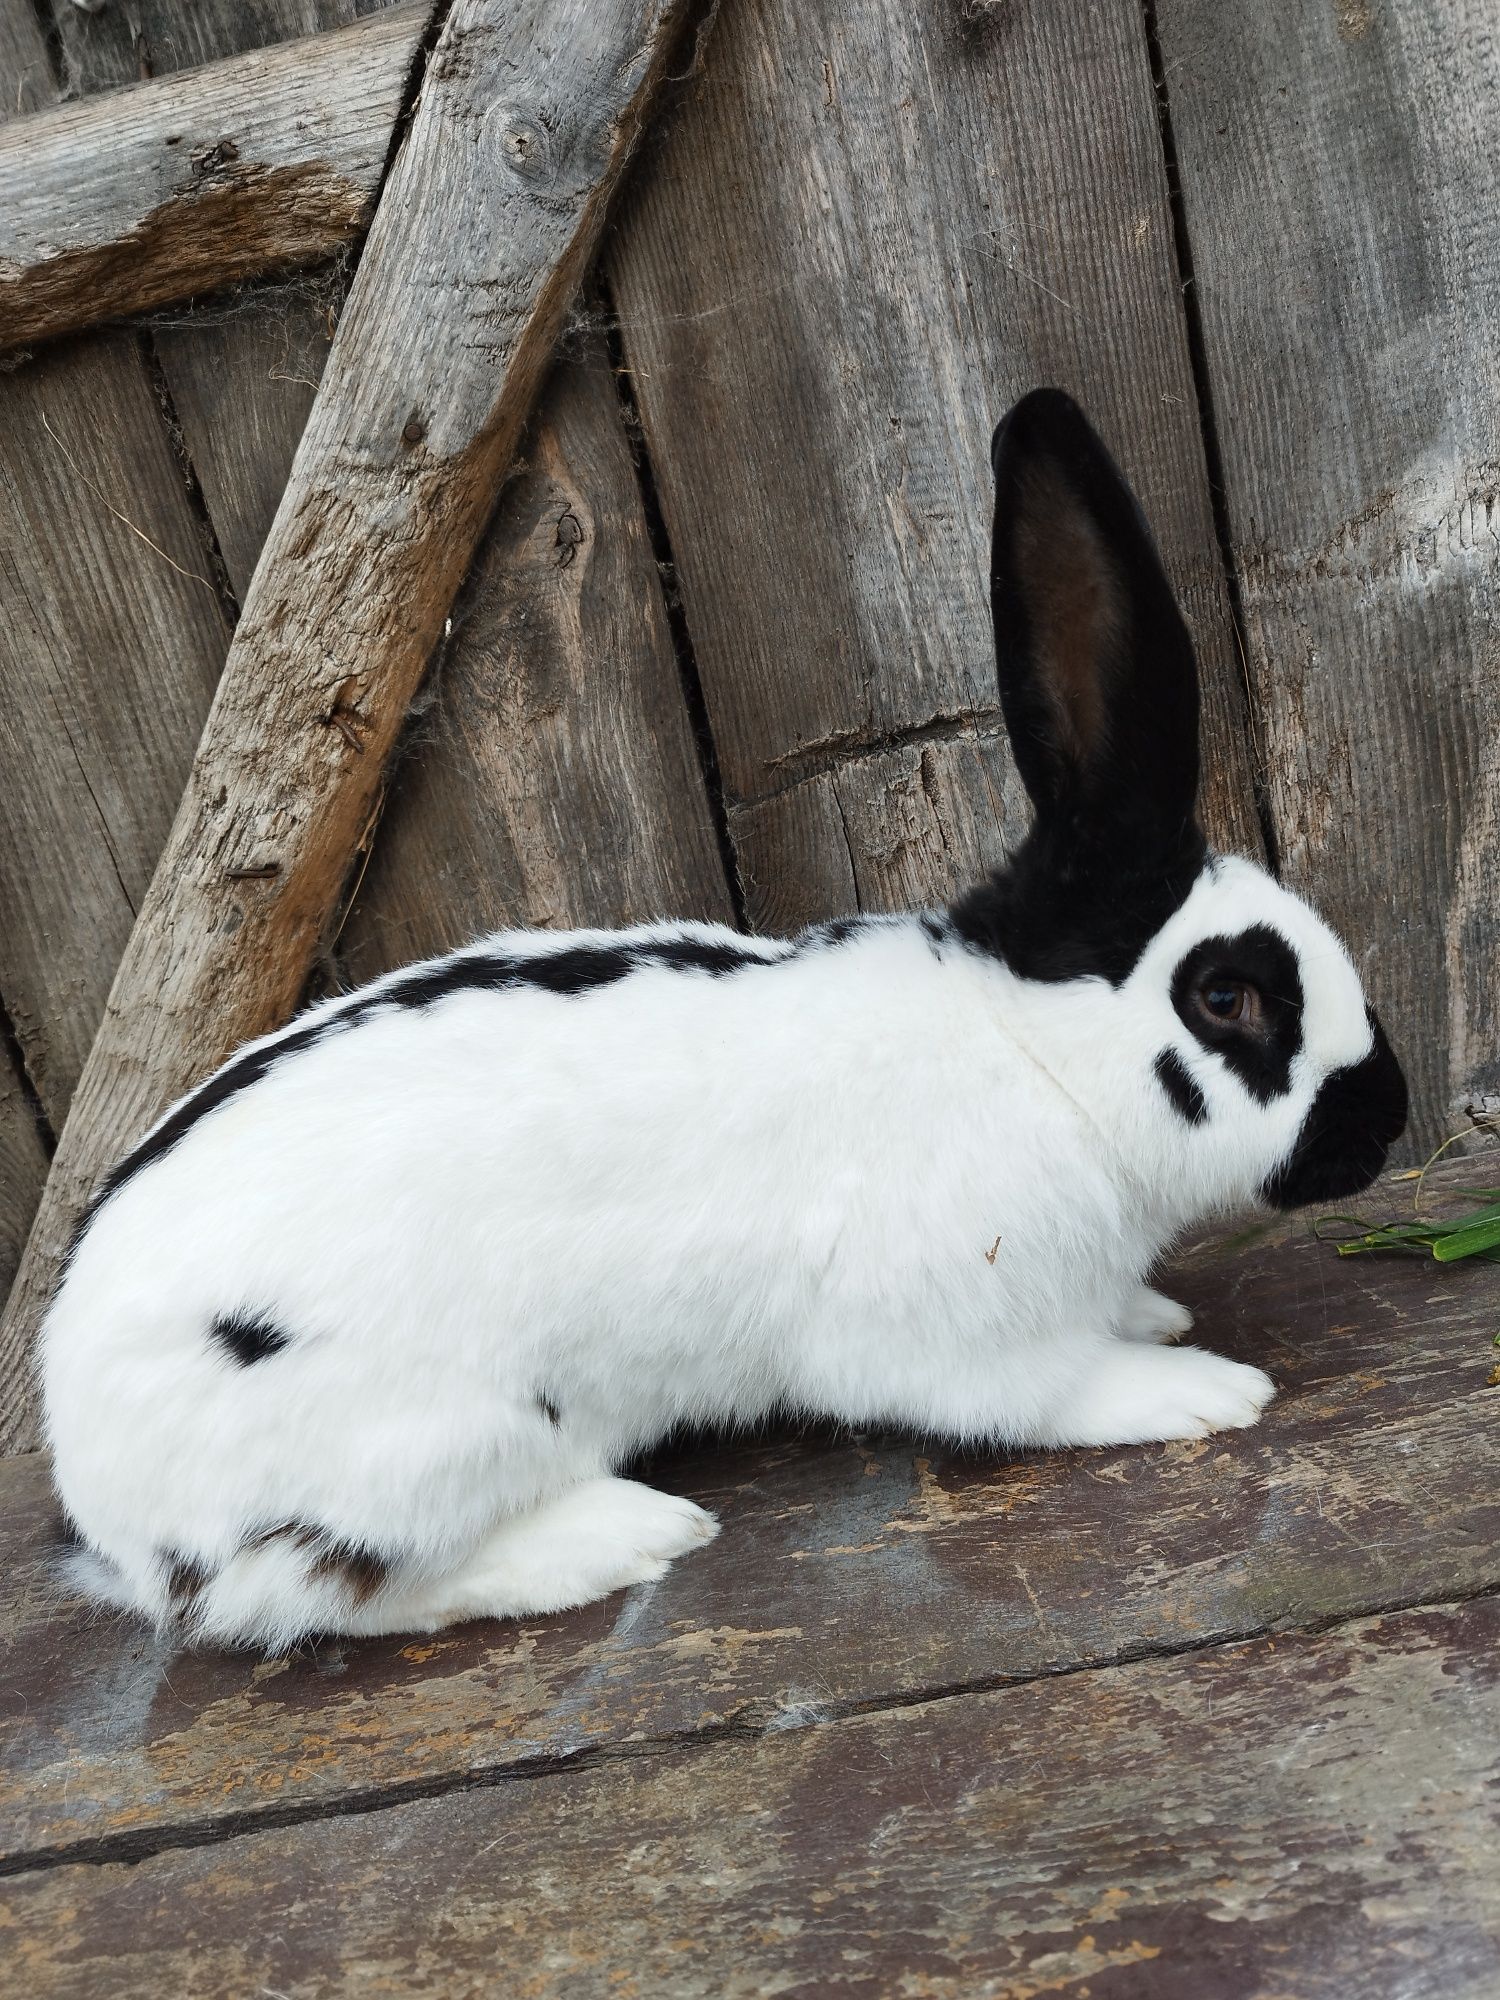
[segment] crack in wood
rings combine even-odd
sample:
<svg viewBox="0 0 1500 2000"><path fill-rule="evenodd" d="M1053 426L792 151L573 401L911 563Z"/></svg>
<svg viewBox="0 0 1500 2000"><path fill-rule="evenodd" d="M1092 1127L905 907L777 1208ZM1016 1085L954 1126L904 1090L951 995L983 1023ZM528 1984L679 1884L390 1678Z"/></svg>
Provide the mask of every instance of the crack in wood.
<svg viewBox="0 0 1500 2000"><path fill-rule="evenodd" d="M847 1722L1089 1675L1109 1676L1145 1663L1203 1657L1279 1636L1319 1636L1401 1613L1454 1610L1500 1596L1500 1583L1454 1595L1397 1597L1340 1611L1328 1618L1226 1631L1184 1643L1140 1644L1098 1661L1079 1661L1020 1673L980 1676L855 1699L821 1702L813 1708L778 1706L770 1717L748 1722L741 1717L693 1731L600 1744L481 1771L463 1771L367 1788L296 1806L234 1812L190 1824L178 1823L0 1855L0 1879L74 1865L136 1865L163 1853L218 1845L243 1836L383 1812L403 1805L670 1756L693 1758L709 1755L732 1743L755 1743L774 1734L831 1727Z"/></svg>

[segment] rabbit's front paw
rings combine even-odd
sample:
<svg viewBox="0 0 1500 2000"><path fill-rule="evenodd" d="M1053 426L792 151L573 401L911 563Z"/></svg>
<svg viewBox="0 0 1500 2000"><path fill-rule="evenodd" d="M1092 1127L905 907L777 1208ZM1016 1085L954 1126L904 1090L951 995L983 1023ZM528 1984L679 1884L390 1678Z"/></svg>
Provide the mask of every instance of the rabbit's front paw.
<svg viewBox="0 0 1500 2000"><path fill-rule="evenodd" d="M1050 1441L1060 1444L1101 1445L1198 1438L1216 1430L1252 1426L1274 1394L1274 1385L1263 1371L1196 1348L1170 1348L1121 1342L1098 1357L1088 1377L1050 1416Z"/></svg>
<svg viewBox="0 0 1500 2000"><path fill-rule="evenodd" d="M1141 1286L1122 1311L1116 1330L1117 1337L1130 1342L1161 1343L1174 1341L1191 1329L1194 1315L1185 1307L1149 1287Z"/></svg>

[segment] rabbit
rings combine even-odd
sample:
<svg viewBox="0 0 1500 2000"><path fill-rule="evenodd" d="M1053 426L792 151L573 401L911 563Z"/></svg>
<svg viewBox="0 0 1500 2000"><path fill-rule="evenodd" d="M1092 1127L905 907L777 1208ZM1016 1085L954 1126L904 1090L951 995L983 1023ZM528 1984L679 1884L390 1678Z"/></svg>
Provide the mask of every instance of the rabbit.
<svg viewBox="0 0 1500 2000"><path fill-rule="evenodd" d="M1124 1446L1253 1425L1274 1392L1263 1371L1175 1341L1191 1316L1147 1284L1158 1256L1188 1224L1255 1199L1278 1209L1351 1195L1374 1179L1406 1120L1406 1083L1347 952L1310 906L1249 860L1210 853L1196 820L1199 688L1192 645L1138 502L1076 404L1046 388L1021 399L996 430L992 600L1002 712L1035 820L1009 864L944 910L841 918L781 939L686 920L570 933L504 932L325 1002L245 1048L164 1116L99 1185L49 1309L40 1344L48 1443L84 1589L191 1642L281 1650L311 1633L376 1634L554 1612L651 1579L718 1532L708 1512L621 1473L675 1427L745 1425L782 1411L990 1446Z"/></svg>

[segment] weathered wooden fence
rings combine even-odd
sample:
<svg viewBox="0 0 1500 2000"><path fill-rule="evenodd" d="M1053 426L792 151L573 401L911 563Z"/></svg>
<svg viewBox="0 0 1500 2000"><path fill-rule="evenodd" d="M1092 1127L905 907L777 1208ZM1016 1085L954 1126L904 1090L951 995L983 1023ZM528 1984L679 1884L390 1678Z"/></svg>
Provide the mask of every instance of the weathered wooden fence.
<svg viewBox="0 0 1500 2000"><path fill-rule="evenodd" d="M585 144L570 111L602 24L685 10L459 2L443 23L408 8L356 25L361 0L105 0L0 0L1 342L60 333L85 271L94 314L159 307L159 317L11 353L0 430L0 980L7 1072L0 1096L0 1229L8 1278L88 1064L7 1333L0 1433L30 1439L23 1356L54 1249L89 1176L173 1090L293 1003L304 978L360 977L498 922L603 922L679 910L779 929L824 913L944 897L1014 838L1021 808L999 730L984 597L988 427L1021 389L1059 381L1087 404L1140 488L1202 649L1211 750L1205 814L1217 839L1271 856L1345 928L1415 1077L1417 1151L1495 1109L1500 1079L1494 883L1500 863L1500 437L1500 51L1481 0L1275 0L1233 11L1204 0L873 0L859 9L751 0L683 21L660 118L606 224L599 204L628 142L638 75ZM494 282L520 213L551 216L537 316ZM213 279L330 255L362 228L384 184L367 252L193 305ZM518 85L489 66L500 33L560 34L545 72ZM231 844L210 831L227 754L242 788ZM437 659L387 787L381 769L424 661ZM516 456L514 427L563 320L567 329ZM134 134L87 200L63 184ZM245 48L338 27L344 36L251 57ZM226 655L232 661L192 785L188 775Z"/></svg>

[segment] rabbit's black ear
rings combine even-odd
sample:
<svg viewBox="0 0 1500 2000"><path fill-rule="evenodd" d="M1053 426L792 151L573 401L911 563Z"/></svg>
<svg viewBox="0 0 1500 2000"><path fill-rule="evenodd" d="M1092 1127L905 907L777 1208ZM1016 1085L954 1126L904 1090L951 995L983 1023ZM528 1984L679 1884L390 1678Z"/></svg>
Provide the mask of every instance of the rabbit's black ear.
<svg viewBox="0 0 1500 2000"><path fill-rule="evenodd" d="M1149 853L1202 847L1194 818L1198 776L1198 681L1192 645L1143 514L1129 486L1077 405L1061 391L1043 388L1020 400L996 429L991 447L996 489L991 588L1000 695L1017 766L1037 811L1038 828L1055 852L1078 848L1149 863Z"/></svg>

